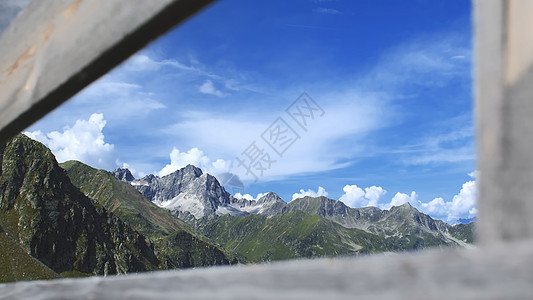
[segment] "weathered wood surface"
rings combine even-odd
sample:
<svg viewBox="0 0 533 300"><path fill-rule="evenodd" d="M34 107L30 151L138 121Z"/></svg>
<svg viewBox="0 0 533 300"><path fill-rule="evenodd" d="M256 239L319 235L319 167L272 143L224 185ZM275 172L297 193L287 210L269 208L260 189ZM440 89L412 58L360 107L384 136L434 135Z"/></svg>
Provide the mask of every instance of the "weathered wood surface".
<svg viewBox="0 0 533 300"><path fill-rule="evenodd" d="M4 141L24 129L78 92L90 83L113 68L149 42L213 1L209 0L48 0L44 1L34 1L28 5L4 32L0 38L0 141Z"/></svg>
<svg viewBox="0 0 533 300"><path fill-rule="evenodd" d="M343 258L294 261L250 266L222 267L179 271L169 271L113 277L100 277L17 283L0 285L0 299L7 299L283 299L495 299L533 299L533 241L522 241L483 249L427 251L414 254L406 254L391 256L378 255L358 258Z"/></svg>
<svg viewBox="0 0 533 300"><path fill-rule="evenodd" d="M479 192L478 202L479 212L479 240L482 245L533 237L533 30L533 1L523 0L476 0L475 5L475 80L478 150L478 159L481 172L478 182Z"/></svg>

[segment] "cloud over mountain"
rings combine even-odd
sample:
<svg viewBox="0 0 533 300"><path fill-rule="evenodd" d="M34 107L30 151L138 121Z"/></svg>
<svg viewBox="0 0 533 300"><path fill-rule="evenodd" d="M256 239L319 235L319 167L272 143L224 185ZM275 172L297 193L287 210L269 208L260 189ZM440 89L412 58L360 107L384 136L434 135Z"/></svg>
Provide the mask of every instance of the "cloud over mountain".
<svg viewBox="0 0 533 300"><path fill-rule="evenodd" d="M59 162L63 162L69 160L78 160L99 168L113 169L116 165L117 156L114 150L114 145L106 142L103 130L107 123L102 114L92 114L88 120L78 120L72 127L66 126L62 132L54 131L47 133L42 133L41 131L23 132L28 136L43 143L51 149Z"/></svg>
<svg viewBox="0 0 533 300"><path fill-rule="evenodd" d="M316 191L309 189L306 191L302 189L301 188L299 193L294 193L292 197L292 200L299 199L297 198L302 198L306 196L315 197L324 196L328 196L328 193L323 187L319 186L317 190L318 191Z"/></svg>

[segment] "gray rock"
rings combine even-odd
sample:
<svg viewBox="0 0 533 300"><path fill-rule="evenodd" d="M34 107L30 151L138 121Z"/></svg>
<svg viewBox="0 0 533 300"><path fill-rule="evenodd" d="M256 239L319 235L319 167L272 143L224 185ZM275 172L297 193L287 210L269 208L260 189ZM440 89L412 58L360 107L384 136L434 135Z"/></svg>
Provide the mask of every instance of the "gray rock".
<svg viewBox="0 0 533 300"><path fill-rule="evenodd" d="M223 188L215 177L209 174L205 174L198 168L192 165L187 166L170 174L160 178L153 175L149 175L140 180L133 181L132 185L138 189L144 196L160 206L175 212L188 212L197 218L217 213L218 208L226 206L232 203L233 197Z"/></svg>
<svg viewBox="0 0 533 300"><path fill-rule="evenodd" d="M292 201L282 208L282 213L292 212L296 210L303 211L308 214L315 214L335 222L347 228L356 228L388 238L391 237L400 239L403 237L409 236L415 239L422 239L427 241L434 240L437 244L442 242L455 245L468 246L456 237L456 231L453 227L442 221L433 219L429 216L420 212L408 203L399 206L395 206L388 210L382 210L375 207L353 208L349 207L342 202L324 197L310 197L306 196Z"/></svg>
<svg viewBox="0 0 533 300"><path fill-rule="evenodd" d="M118 168L111 172L110 173L118 179L122 181L129 182L131 182L136 179L134 177L128 168Z"/></svg>

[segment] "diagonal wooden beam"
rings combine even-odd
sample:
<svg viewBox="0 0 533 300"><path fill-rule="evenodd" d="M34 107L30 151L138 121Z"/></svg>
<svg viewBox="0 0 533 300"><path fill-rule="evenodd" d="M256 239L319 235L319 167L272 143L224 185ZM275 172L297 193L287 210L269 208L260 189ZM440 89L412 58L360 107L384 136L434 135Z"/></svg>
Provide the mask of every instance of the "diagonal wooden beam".
<svg viewBox="0 0 533 300"><path fill-rule="evenodd" d="M45 115L95 80L106 73L154 39L214 1L213 0L48 0L46 1L34 1L28 5L4 32L0 38L0 142L5 141Z"/></svg>

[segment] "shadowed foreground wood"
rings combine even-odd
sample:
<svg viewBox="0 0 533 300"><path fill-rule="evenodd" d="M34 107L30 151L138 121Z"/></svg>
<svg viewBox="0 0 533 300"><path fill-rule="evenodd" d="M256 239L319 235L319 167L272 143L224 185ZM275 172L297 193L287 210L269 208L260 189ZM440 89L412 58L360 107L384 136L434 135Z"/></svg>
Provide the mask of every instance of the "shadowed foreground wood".
<svg viewBox="0 0 533 300"><path fill-rule="evenodd" d="M0 114L0 141L6 141L71 97L93 81L100 77L151 41L214 0L105 0L48 0L44 1L32 1L0 36Z"/></svg>
<svg viewBox="0 0 533 300"><path fill-rule="evenodd" d="M378 255L359 258L343 258L293 261L251 266L221 267L179 271L169 271L113 277L100 277L17 283L0 285L0 299L56 299L60 298L83 299L177 299L352 299L357 296L365 299L531 299L533 295L531 284L533 278L533 240L492 246L488 248L467 250L435 250L417 253L386 256Z"/></svg>

